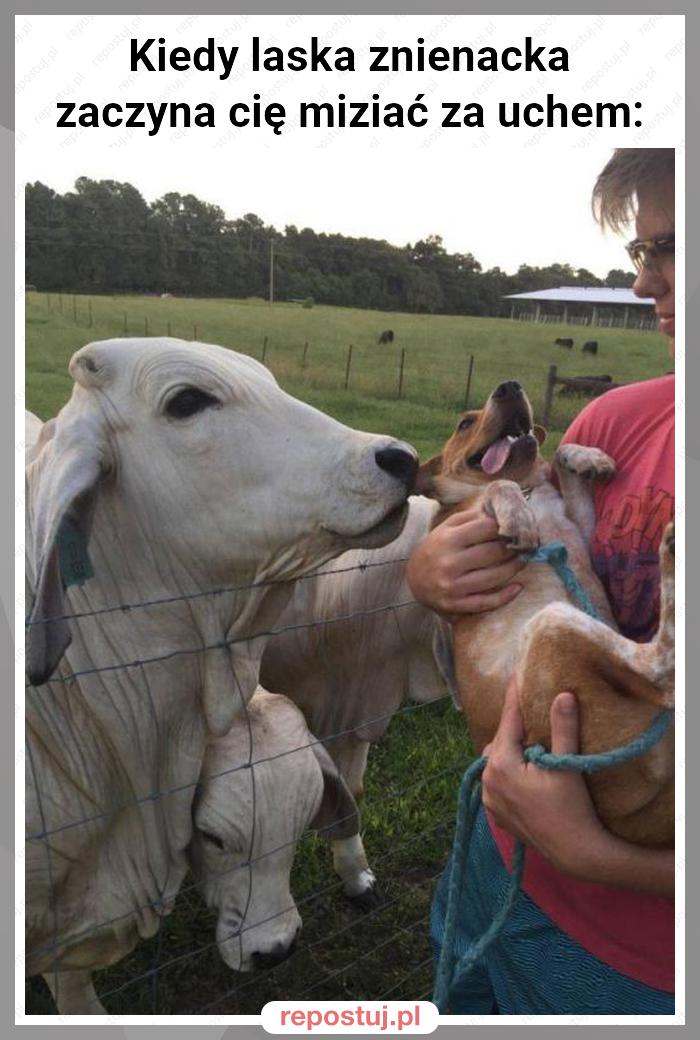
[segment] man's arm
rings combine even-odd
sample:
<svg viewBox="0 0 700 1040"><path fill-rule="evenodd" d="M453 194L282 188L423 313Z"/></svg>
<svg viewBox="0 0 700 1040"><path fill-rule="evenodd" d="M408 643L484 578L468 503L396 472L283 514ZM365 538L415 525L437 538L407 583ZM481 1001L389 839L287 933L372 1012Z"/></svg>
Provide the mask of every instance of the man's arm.
<svg viewBox="0 0 700 1040"><path fill-rule="evenodd" d="M496 823L529 846L533 847L558 870L577 879L672 898L675 884L675 855L673 850L648 849L625 841L610 833L599 820L583 776L573 771L551 772L525 761L523 757L523 723L518 704L518 686L513 680L509 686L499 728L493 742L485 749L488 759L482 782L483 801ZM575 697L570 693L560 693L553 703L551 714L552 750L554 754L579 753L579 720Z"/></svg>

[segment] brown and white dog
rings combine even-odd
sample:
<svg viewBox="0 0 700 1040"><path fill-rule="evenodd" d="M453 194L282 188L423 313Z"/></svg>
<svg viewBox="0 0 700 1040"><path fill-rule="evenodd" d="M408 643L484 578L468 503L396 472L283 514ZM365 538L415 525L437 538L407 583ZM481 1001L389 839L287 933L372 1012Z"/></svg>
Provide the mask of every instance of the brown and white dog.
<svg viewBox="0 0 700 1040"><path fill-rule="evenodd" d="M518 553L556 540L565 543L570 566L603 620L595 620L571 603L561 580L549 563L529 563L517 576L524 588L514 600L492 612L462 616L453 626L456 682L464 712L479 752L493 737L498 724L508 681L515 672L519 681L527 743L549 744L549 714L552 701L561 690L574 691L579 703L582 753L602 752L624 744L643 733L660 709L674 704L674 525L665 530L660 551L661 611L659 630L651 643L637 644L617 632L603 587L591 567L588 548L594 525L592 480L609 480L615 473L614 461L598 449L571 444L560 446L553 461L562 494L550 483L551 467L538 453L546 431L534 424L531 406L518 382L508 380L494 389L483 410L466 412L440 454L421 467L417 490L438 499L442 505L437 524L455 511L475 506L496 520L500 537ZM593 774L587 778L600 818L611 831L638 844L663 847L674 844L674 742L672 726L652 751L636 761Z"/></svg>

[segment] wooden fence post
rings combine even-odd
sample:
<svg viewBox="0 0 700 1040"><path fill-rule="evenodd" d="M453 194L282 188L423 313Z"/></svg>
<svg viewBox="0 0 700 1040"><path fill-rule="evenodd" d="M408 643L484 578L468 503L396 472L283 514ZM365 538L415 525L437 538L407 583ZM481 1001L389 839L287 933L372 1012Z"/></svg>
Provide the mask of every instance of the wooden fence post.
<svg viewBox="0 0 700 1040"><path fill-rule="evenodd" d="M347 359L346 366L344 388L346 391L348 388L351 363L352 358L353 346L351 343L349 346Z"/></svg>
<svg viewBox="0 0 700 1040"><path fill-rule="evenodd" d="M553 394L557 376L557 365L550 365L548 374L542 419L542 425L547 427L549 421L552 403Z"/></svg>
<svg viewBox="0 0 700 1040"><path fill-rule="evenodd" d="M144 318L144 335L147 336L149 335L149 329L148 318L146 315Z"/></svg>
<svg viewBox="0 0 700 1040"><path fill-rule="evenodd" d="M74 321L77 325L77 298L75 294L73 294L73 315Z"/></svg>
<svg viewBox="0 0 700 1040"><path fill-rule="evenodd" d="M309 347L308 341L305 341L304 347L303 349L301 365L302 369L305 369L307 365L307 359L308 345Z"/></svg>
<svg viewBox="0 0 700 1040"><path fill-rule="evenodd" d="M402 399L403 387L404 368L405 360L405 348L401 348L400 365L399 371L398 390L398 399Z"/></svg>
<svg viewBox="0 0 700 1040"><path fill-rule="evenodd" d="M128 321L127 312L123 312L123 330L124 334L127 334L128 330Z"/></svg>
<svg viewBox="0 0 700 1040"><path fill-rule="evenodd" d="M469 401L471 384L474 361L474 355L472 354L469 362L466 386L465 390L464 409L467 410L469 405Z"/></svg>
<svg viewBox="0 0 700 1040"><path fill-rule="evenodd" d="M197 341L198 339L198 327L195 323L193 326L193 341Z"/></svg>

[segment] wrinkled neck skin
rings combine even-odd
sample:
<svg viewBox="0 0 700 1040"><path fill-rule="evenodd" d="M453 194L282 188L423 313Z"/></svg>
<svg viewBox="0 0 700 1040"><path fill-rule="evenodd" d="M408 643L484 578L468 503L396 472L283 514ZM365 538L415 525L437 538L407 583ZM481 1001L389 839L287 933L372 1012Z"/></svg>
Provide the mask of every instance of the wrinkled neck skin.
<svg viewBox="0 0 700 1040"><path fill-rule="evenodd" d="M212 595L70 620L72 642L50 683L27 690L28 787L27 818L28 835L50 832L48 837L27 842L27 949L29 972L110 964L128 952L140 936L154 934L160 916L169 910L186 870L185 851L191 837L191 807L207 740L226 731L254 693L266 637L217 647L273 627L293 589L285 585ZM226 585L244 585L273 576L285 562L269 559L258 570L251 564L237 572L211 574L187 553L185 544L173 551L144 534L158 530L152 519L124 509L122 496L103 487L97 499L89 547L95 577L65 591L65 614L92 612L119 605L176 597ZM33 543L32 488L28 489L28 547ZM36 577L31 559L27 570L31 593ZM148 552L134 552L134 546L148 546Z"/></svg>
<svg viewBox="0 0 700 1040"><path fill-rule="evenodd" d="M406 524L398 539L379 549L350 551L339 557L326 573L298 583L279 627L289 627L267 643L260 680L266 689L286 694L302 708L313 733L320 739L350 729L349 740L379 740L388 728L393 713L405 697L416 700L436 698L442 685L432 652L436 615L415 601L406 579L405 557L428 532L438 504L423 498L412 498ZM328 746L333 756L340 745L338 739ZM313 624L309 622L343 618L331 624Z"/></svg>

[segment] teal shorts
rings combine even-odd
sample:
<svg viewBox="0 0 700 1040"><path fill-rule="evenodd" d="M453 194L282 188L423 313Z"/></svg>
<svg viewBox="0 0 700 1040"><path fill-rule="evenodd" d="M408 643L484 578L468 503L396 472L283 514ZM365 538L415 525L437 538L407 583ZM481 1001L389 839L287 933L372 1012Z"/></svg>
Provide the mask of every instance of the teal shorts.
<svg viewBox="0 0 700 1040"><path fill-rule="evenodd" d="M619 973L583 949L558 928L525 893L521 892L502 932L471 971L452 982L448 1014L567 1015L674 1015L675 994L652 988ZM484 933L504 899L509 879L482 808L477 818L471 842L467 866L468 878L463 888L456 939L456 955L461 958L470 943ZM431 940L437 960L441 948L447 900L448 865L437 885L431 912Z"/></svg>

